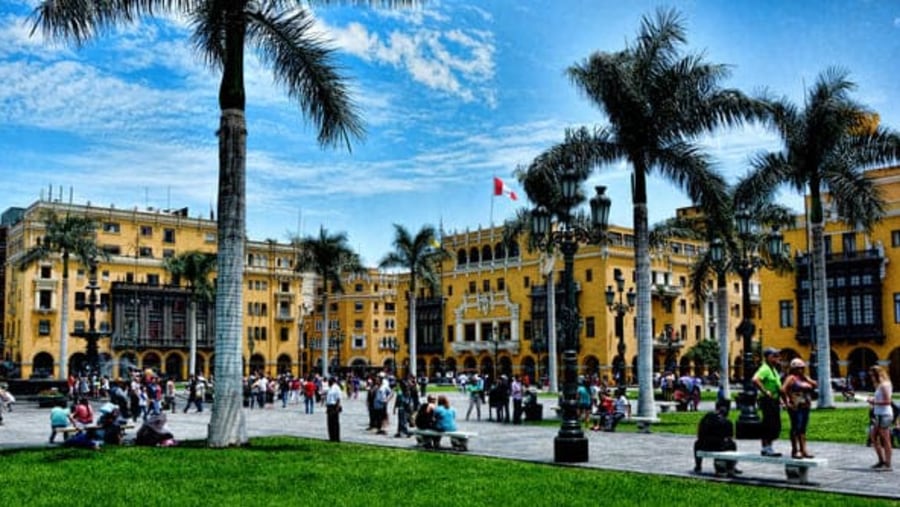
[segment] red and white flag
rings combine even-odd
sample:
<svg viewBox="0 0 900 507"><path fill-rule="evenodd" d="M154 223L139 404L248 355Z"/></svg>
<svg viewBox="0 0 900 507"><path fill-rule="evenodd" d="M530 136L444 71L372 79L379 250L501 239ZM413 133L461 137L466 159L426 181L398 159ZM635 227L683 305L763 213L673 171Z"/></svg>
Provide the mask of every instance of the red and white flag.
<svg viewBox="0 0 900 507"><path fill-rule="evenodd" d="M494 191L493 195L496 196L504 195L508 196L511 200L516 201L517 197L516 193L507 186L504 183L500 178L494 177L493 179L494 187Z"/></svg>

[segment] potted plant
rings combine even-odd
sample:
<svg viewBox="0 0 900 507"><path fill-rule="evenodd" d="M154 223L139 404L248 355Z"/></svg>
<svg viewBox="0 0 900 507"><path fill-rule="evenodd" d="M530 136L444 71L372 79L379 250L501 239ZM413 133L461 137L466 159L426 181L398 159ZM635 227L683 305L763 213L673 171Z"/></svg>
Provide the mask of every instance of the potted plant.
<svg viewBox="0 0 900 507"><path fill-rule="evenodd" d="M58 388L55 387L43 390L39 392L37 396L38 406L41 408L48 408L58 406L65 407L67 403L67 400L65 395L59 392Z"/></svg>

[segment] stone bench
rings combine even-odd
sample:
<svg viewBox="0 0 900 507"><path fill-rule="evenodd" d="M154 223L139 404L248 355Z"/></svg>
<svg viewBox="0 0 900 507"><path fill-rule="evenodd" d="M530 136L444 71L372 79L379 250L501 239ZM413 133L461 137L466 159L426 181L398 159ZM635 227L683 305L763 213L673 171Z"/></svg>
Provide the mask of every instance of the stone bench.
<svg viewBox="0 0 900 507"><path fill-rule="evenodd" d="M663 402L656 402L656 405L661 413L666 413L678 407L678 402L661 401Z"/></svg>
<svg viewBox="0 0 900 507"><path fill-rule="evenodd" d="M630 421L636 423L637 428L639 433L651 433L650 428L652 424L656 424L660 422L660 418L652 417L632 416L631 418L627 418L622 421Z"/></svg>
<svg viewBox="0 0 900 507"><path fill-rule="evenodd" d="M103 427L93 424L92 425L80 426L69 426L62 428L57 428L56 431L63 434L63 440L68 439L72 435L81 431L95 430L101 430ZM120 425L120 429L124 432L126 430L135 428L133 424L124 424Z"/></svg>
<svg viewBox="0 0 900 507"><path fill-rule="evenodd" d="M452 449L458 451L468 451L468 442L470 438L477 436L477 433L458 431L444 432L428 429L413 429L412 434L416 436L417 445L430 449L439 449L441 438L447 436L450 440Z"/></svg>
<svg viewBox="0 0 900 507"><path fill-rule="evenodd" d="M727 469L726 462L732 462L736 463L740 461L772 464L784 466L786 476L789 483L802 484L811 484L808 480L808 469L816 467L825 467L828 463L827 459L815 458L807 458L801 459L784 456L779 457L763 456L757 453L730 451L697 451L696 456L700 458L709 458L714 460L714 466L717 474L725 473Z"/></svg>

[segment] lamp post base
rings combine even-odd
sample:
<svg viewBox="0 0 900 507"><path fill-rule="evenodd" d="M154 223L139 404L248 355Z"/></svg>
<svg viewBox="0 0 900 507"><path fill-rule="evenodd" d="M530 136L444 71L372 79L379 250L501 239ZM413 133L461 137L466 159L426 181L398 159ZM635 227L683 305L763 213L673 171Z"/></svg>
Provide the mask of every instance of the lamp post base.
<svg viewBox="0 0 900 507"><path fill-rule="evenodd" d="M738 439L761 439L763 428L761 420L756 411L756 397L755 393L742 392L737 397L737 403L740 413L735 425L735 437Z"/></svg>
<svg viewBox="0 0 900 507"><path fill-rule="evenodd" d="M588 439L585 437L561 437L557 436L554 440L554 462L561 463L583 463L588 461Z"/></svg>

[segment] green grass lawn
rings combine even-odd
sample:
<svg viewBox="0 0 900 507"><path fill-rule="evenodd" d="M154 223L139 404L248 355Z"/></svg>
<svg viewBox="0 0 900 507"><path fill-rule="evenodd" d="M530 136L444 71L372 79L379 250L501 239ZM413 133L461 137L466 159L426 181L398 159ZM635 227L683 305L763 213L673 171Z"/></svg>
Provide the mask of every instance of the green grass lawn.
<svg viewBox="0 0 900 507"><path fill-rule="evenodd" d="M105 447L101 452L69 449L28 449L1 452L5 482L2 495L4 505L42 506L47 505L85 506L130 505L251 505L255 507L272 505L421 506L498 505L510 506L683 505L816 505L865 506L897 505L890 502L819 492L764 488L716 482L538 464L447 453L385 448L282 437L253 439L249 448L208 450L199 442L187 442L176 448Z"/></svg>

